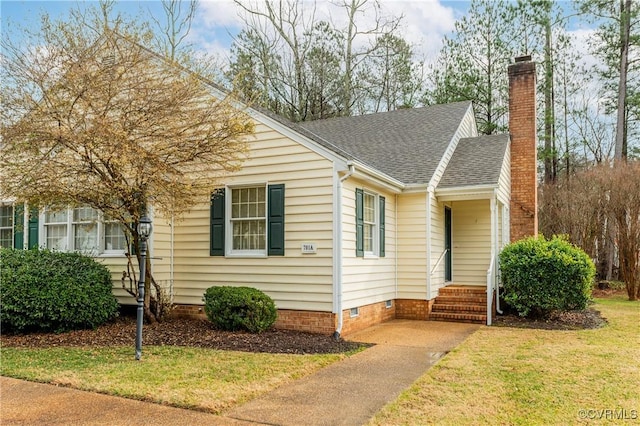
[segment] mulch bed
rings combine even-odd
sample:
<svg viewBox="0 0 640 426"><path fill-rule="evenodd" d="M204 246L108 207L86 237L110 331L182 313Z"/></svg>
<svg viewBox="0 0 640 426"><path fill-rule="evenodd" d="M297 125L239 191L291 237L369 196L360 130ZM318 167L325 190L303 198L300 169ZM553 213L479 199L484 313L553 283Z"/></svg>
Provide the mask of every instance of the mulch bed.
<svg viewBox="0 0 640 426"><path fill-rule="evenodd" d="M162 346L183 346L252 352L298 354L344 353L362 347L361 343L336 340L330 336L285 330L271 330L258 334L215 330L209 321L202 319L187 319L171 318L160 323L143 325L143 345ZM8 335L3 333L1 337L1 346L8 347L42 348L47 347L95 347L135 345L135 335L136 327L135 318L121 317L93 330L80 330L57 334L51 333L35 333L23 335Z"/></svg>
<svg viewBox="0 0 640 426"><path fill-rule="evenodd" d="M515 314L497 315L494 320L493 324L498 326L535 329L556 330L568 330L593 329L601 327L607 323L606 319L601 316L600 312L592 308L581 311L555 312L545 318L535 319L524 318Z"/></svg>

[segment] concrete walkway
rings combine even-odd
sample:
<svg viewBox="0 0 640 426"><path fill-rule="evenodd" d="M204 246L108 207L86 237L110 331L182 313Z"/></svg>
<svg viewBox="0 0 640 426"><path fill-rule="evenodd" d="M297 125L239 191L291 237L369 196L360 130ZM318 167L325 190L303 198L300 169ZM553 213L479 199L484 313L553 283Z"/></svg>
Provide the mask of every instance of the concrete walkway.
<svg viewBox="0 0 640 426"><path fill-rule="evenodd" d="M481 326L470 324L397 320L392 320L347 337L351 340L377 344L371 348L246 403L220 416L69 389L0 377L0 424L5 425L29 424L70 425L171 425L175 424L230 425L362 425L386 404L393 400L445 354L460 343Z"/></svg>

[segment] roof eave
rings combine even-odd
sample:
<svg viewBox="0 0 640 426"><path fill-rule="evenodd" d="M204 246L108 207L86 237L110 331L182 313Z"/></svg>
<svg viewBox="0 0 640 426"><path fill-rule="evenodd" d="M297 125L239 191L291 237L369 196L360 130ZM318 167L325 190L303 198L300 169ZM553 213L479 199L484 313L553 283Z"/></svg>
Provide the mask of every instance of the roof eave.
<svg viewBox="0 0 640 426"><path fill-rule="evenodd" d="M358 161L348 161L347 164L354 167L354 171L353 176L357 178L368 180L372 180L380 186L388 190L393 193L401 193L405 187L405 184L398 180Z"/></svg>
<svg viewBox="0 0 640 426"><path fill-rule="evenodd" d="M494 184L473 185L453 187L441 188L437 188L435 192L436 197L441 201L462 201L467 200L490 199L495 196L495 194L499 187L498 183Z"/></svg>

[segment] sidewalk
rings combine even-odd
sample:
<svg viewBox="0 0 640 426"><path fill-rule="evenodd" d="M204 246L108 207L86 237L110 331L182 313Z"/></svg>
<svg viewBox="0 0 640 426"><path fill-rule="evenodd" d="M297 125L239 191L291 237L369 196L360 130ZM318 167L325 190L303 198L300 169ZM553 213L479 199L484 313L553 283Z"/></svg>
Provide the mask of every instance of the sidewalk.
<svg viewBox="0 0 640 426"><path fill-rule="evenodd" d="M377 345L335 364L253 400L219 416L53 386L0 378L0 424L5 425L45 424L50 425L172 425L176 424L229 425L360 425L366 422L387 403L392 401L444 355L481 326L471 324L398 320L392 320L347 337L351 340L372 343Z"/></svg>

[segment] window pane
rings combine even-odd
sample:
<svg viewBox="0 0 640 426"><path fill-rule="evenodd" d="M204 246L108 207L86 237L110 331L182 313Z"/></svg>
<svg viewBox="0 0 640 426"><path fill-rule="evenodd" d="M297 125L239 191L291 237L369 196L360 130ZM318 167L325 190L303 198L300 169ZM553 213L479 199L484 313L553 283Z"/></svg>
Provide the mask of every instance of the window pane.
<svg viewBox="0 0 640 426"><path fill-rule="evenodd" d="M373 252L373 236L374 226L369 224L365 224L364 227L364 251L367 252Z"/></svg>
<svg viewBox="0 0 640 426"><path fill-rule="evenodd" d="M121 225L119 223L109 222L105 224L105 245L104 249L109 250L124 251L126 248L126 241L124 232Z"/></svg>
<svg viewBox="0 0 640 426"><path fill-rule="evenodd" d="M266 227L265 218L266 206L266 189L263 185L258 187L238 188L232 189L231 219L232 225L232 250L265 250L266 246Z"/></svg>
<svg viewBox="0 0 640 426"><path fill-rule="evenodd" d="M363 214L364 212L364 222L375 223L375 196L365 193L363 201L364 207Z"/></svg>
<svg viewBox="0 0 640 426"><path fill-rule="evenodd" d="M0 227L12 227L13 225L13 206L8 205L10 206L0 206Z"/></svg>
<svg viewBox="0 0 640 426"><path fill-rule="evenodd" d="M5 229L0 229L0 247L5 248L9 248L13 247L12 234L12 229L10 228L3 228Z"/></svg>
<svg viewBox="0 0 640 426"><path fill-rule="evenodd" d="M91 224L82 224L73 226L74 232L74 249L79 251L88 252L94 252L98 250L98 228L97 224L93 223Z"/></svg>
<svg viewBox="0 0 640 426"><path fill-rule="evenodd" d="M88 207L82 207L78 208L75 208L73 212L73 222L87 222L96 221L99 219L99 215L98 211L92 208Z"/></svg>
<svg viewBox="0 0 640 426"><path fill-rule="evenodd" d="M241 221L233 221L233 250L264 250L266 246L265 224L264 220L245 220Z"/></svg>
<svg viewBox="0 0 640 426"><path fill-rule="evenodd" d="M68 247L67 242L67 225L48 225L45 227L46 231L46 247L53 250L66 251Z"/></svg>
<svg viewBox="0 0 640 426"><path fill-rule="evenodd" d="M48 223L66 223L67 221L67 212L66 210L60 211L53 211L47 210L45 217L45 222Z"/></svg>

